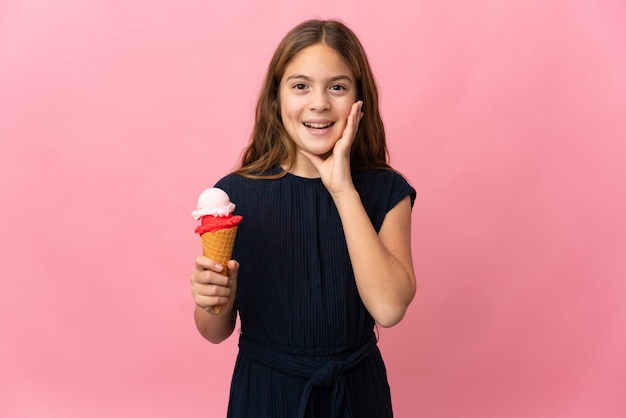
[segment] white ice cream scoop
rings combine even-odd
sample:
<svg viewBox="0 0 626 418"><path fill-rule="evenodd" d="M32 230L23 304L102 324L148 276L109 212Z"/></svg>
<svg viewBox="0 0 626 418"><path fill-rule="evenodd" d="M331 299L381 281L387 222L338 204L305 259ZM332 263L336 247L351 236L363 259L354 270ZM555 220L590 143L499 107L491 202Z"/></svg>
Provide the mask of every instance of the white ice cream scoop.
<svg viewBox="0 0 626 418"><path fill-rule="evenodd" d="M198 204L196 210L192 211L193 218L197 220L204 216L211 215L217 217L224 217L229 215L235 210L235 204L232 203L227 193L219 188L208 188L201 193L198 199Z"/></svg>

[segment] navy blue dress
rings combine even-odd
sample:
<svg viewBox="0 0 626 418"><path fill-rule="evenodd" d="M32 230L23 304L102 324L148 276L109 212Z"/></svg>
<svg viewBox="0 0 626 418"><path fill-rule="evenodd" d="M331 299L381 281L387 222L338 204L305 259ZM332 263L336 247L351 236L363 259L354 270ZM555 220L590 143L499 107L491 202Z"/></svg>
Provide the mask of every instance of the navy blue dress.
<svg viewBox="0 0 626 418"><path fill-rule="evenodd" d="M374 331L375 322L359 298L340 218L331 197L320 179L307 179L290 174L278 179L248 179L230 173L215 185L225 190L236 205L235 214L243 215L232 255L240 264L235 305L241 318L240 348L232 378L228 415L233 418L332 417L392 417L391 400L385 367L376 343ZM352 171L353 181L375 230L379 231L386 213L408 195L414 203L415 191L402 176L391 170ZM277 166L273 172L283 171Z"/></svg>

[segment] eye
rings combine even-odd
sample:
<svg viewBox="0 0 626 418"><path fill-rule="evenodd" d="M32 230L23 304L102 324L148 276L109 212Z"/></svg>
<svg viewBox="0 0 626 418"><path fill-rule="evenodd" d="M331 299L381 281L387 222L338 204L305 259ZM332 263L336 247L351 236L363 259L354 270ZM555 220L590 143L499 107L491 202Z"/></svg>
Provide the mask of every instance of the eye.
<svg viewBox="0 0 626 418"><path fill-rule="evenodd" d="M302 90L306 89L306 85L302 83L299 83L292 86L292 88L296 90Z"/></svg>
<svg viewBox="0 0 626 418"><path fill-rule="evenodd" d="M334 91L338 91L347 90L347 88L345 86L338 84L330 86L332 87L329 88Z"/></svg>

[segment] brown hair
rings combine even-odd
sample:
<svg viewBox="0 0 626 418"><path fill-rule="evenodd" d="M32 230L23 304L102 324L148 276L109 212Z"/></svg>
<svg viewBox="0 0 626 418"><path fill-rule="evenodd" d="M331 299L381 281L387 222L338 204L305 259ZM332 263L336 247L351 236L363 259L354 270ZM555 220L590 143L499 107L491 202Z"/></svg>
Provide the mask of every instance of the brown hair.
<svg viewBox="0 0 626 418"><path fill-rule="evenodd" d="M381 168L389 168L384 126L379 111L377 87L364 50L356 35L343 23L332 20L308 20L293 28L280 43L271 60L256 107L255 123L250 143L243 153L240 167L235 172L250 178L276 178L285 175L286 171L273 175L263 175L272 167L285 161L291 165L295 162L297 149L295 144L286 131L280 117L279 88L286 67L301 50L316 44L323 43L334 49L344 60L354 75L357 89L357 100L363 100L363 116L351 148L351 166L356 169Z"/></svg>

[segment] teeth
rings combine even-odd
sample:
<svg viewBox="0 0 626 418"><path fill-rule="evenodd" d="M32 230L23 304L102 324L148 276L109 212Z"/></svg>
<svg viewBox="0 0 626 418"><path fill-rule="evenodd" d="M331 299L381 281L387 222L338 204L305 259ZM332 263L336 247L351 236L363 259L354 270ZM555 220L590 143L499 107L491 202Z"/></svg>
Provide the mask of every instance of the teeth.
<svg viewBox="0 0 626 418"><path fill-rule="evenodd" d="M333 125L333 123L304 123L304 125L310 128L319 129L321 129L329 127Z"/></svg>

